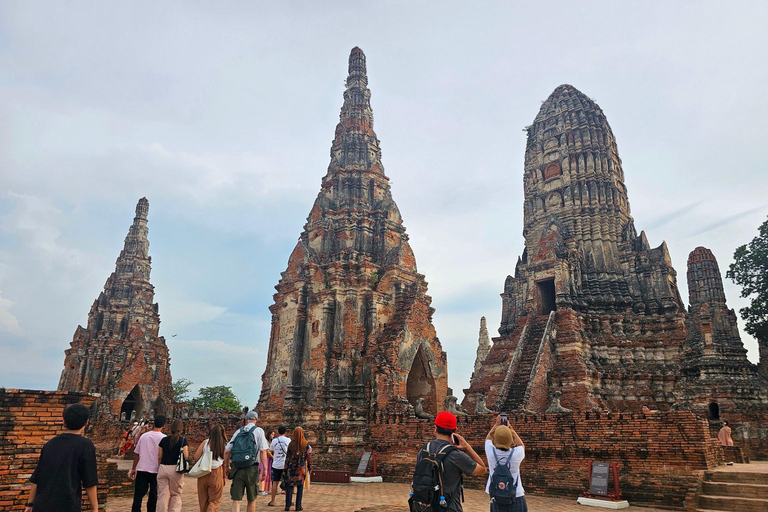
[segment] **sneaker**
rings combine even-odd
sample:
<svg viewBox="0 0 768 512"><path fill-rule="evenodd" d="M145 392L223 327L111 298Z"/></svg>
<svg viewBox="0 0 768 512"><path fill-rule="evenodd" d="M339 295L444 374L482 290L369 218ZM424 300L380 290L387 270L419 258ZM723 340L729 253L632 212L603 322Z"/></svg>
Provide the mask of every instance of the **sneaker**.
<svg viewBox="0 0 768 512"><path fill-rule="evenodd" d="M259 490L258 495L263 496L269 495L269 493L265 491L260 491Z"/></svg>

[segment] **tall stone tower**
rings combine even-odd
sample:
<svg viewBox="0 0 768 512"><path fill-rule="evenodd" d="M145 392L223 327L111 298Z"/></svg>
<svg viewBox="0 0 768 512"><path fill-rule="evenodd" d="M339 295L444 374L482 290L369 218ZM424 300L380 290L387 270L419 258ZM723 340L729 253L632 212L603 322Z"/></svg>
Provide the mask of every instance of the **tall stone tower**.
<svg viewBox="0 0 768 512"><path fill-rule="evenodd" d="M748 361L746 351L740 338L735 311L727 307L720 270L715 257L708 248L698 247L689 254L687 276L689 295L689 314L686 322L688 329L684 358L681 370L682 378L680 389L685 402L698 412L712 420L718 420L722 414L732 421L745 414L764 416L768 407L768 380L757 373L757 367Z"/></svg>
<svg viewBox="0 0 768 512"><path fill-rule="evenodd" d="M600 106L570 85L562 85L544 102L532 125L528 127L524 169L524 250L512 276L507 276L502 297L502 319L498 337L484 365L474 374L463 405L469 409L483 392L488 394L488 405L503 409L546 410L551 391L561 390L564 406L588 409L640 409L640 401L660 402L655 406L665 408L673 402L673 374L685 337L683 306L666 244L651 248L644 233L636 234L615 137Z"/></svg>
<svg viewBox="0 0 768 512"><path fill-rule="evenodd" d="M103 291L94 302L89 313L87 328L78 325L70 348L65 351L65 360L58 390L101 394L100 413L110 419L130 420L133 415L139 417L151 411L162 413L173 397L169 353L163 337L158 336L160 320L157 303L153 303L155 287L150 283L151 261L149 250L147 219L149 204L146 198L141 198L136 207L136 215L116 264L116 269L107 280Z"/></svg>
<svg viewBox="0 0 768 512"><path fill-rule="evenodd" d="M343 105L331 149L331 162L299 240L276 287L272 311L272 325L267 366L262 378L261 411L282 411L287 414L301 414L309 410L321 411L314 419L362 419L378 411L404 410L406 400L412 404L424 397L425 410L434 413L441 409L447 390L446 358L432 324L433 311L424 276L418 273L413 253L381 162L381 151L373 126L365 56L358 47L351 51Z"/></svg>

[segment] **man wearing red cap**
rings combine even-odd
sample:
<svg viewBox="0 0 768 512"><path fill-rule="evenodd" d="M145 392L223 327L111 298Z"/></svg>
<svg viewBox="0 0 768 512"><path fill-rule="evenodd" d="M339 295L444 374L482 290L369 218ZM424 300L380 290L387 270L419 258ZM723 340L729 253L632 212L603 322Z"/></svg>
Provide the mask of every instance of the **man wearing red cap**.
<svg viewBox="0 0 768 512"><path fill-rule="evenodd" d="M443 489L447 503L446 512L463 512L461 500L462 495L461 488L461 475L471 475L480 476L488 473L483 461L480 457L461 435L455 433L457 426L457 418L452 413L445 411L438 414L434 421L436 439L429 444L438 443L436 448L431 446L430 450L438 451L446 445L451 444L457 448L449 453L444 460L442 477ZM423 458L423 451L419 451L417 462Z"/></svg>

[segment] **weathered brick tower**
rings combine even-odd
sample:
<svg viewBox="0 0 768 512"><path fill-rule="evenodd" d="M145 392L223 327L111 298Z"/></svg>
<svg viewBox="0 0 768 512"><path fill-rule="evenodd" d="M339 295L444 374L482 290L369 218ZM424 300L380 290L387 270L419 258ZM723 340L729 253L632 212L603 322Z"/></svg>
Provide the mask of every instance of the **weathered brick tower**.
<svg viewBox="0 0 768 512"><path fill-rule="evenodd" d="M463 405L470 411L481 394L487 394L487 405L506 410L546 410L551 392L562 391L562 404L570 408L623 410L640 408L644 404L666 410L674 401L673 388L680 355L686 336L684 310L666 244L651 248L644 233L636 234L615 137L602 111L596 103L570 85L559 86L543 104L528 132L524 169L524 252L504 287L501 327L491 352L473 376Z"/></svg>
<svg viewBox="0 0 768 512"><path fill-rule="evenodd" d="M158 336L159 322L158 304L153 303L154 287L150 282L151 258L148 254L149 248L147 221L149 202L143 197L137 204L135 218L125 239L125 245L116 262L116 269L107 280L103 291L94 302L89 313L87 327L78 326L70 348L65 351L65 360L58 390L101 394L99 413L108 420L130 420L132 415L139 417L151 411L162 413L173 398L169 353L163 337Z"/></svg>
<svg viewBox="0 0 768 512"><path fill-rule="evenodd" d="M759 419L768 420L768 380L757 371L757 367L748 361L747 353L739 336L736 313L727 307L720 271L716 260L709 248L697 247L688 257L687 277L689 292L689 306L687 322L688 332L681 371L682 377L679 387L683 395L683 400L695 411L713 421L725 418L732 422L743 423Z"/></svg>
<svg viewBox="0 0 768 512"><path fill-rule="evenodd" d="M259 410L301 416L312 421L362 419L379 411L402 410L408 400L411 404L424 397L424 410L433 414L442 409L447 390L446 358L431 322L433 311L424 276L418 273L413 253L381 162L379 142L373 129L365 56L358 47L351 51L343 105L331 149L331 162L299 240L276 287L272 311L272 325L267 366L262 378Z"/></svg>

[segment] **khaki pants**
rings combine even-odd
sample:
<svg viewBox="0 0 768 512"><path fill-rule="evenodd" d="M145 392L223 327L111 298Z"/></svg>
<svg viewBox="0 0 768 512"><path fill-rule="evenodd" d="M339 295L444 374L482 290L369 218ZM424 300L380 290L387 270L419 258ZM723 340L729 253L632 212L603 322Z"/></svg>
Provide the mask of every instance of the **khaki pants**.
<svg viewBox="0 0 768 512"><path fill-rule="evenodd" d="M158 486L157 512L182 512L182 507L181 497L184 481L184 475L175 471L177 465L160 465L157 478Z"/></svg>
<svg viewBox="0 0 768 512"><path fill-rule="evenodd" d="M225 475L223 466L218 467L209 474L198 479L197 484L198 497L200 512L218 512L222 497L225 481L224 477Z"/></svg>

